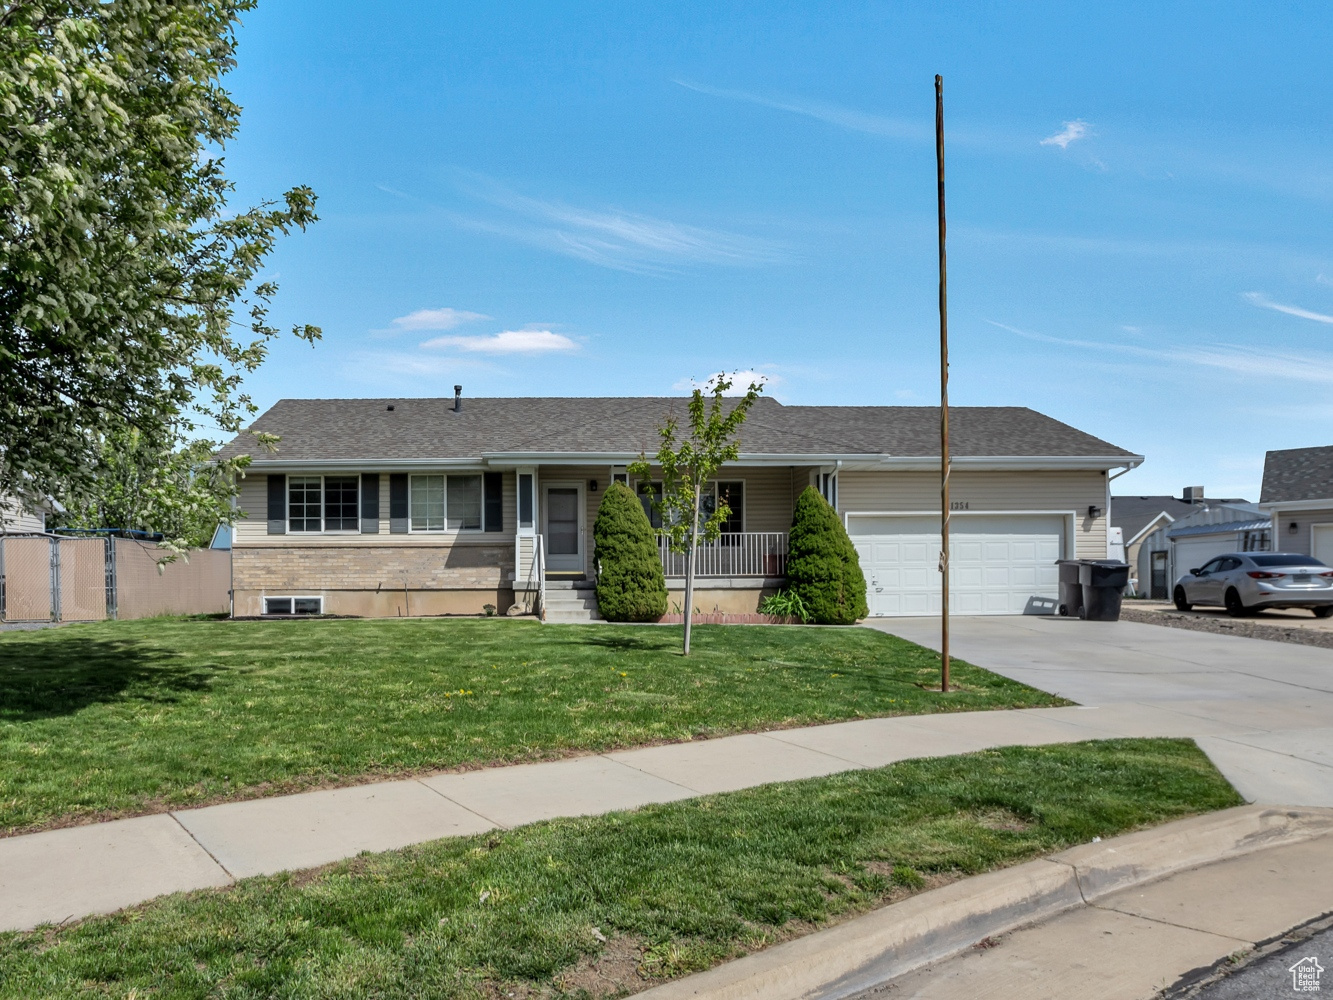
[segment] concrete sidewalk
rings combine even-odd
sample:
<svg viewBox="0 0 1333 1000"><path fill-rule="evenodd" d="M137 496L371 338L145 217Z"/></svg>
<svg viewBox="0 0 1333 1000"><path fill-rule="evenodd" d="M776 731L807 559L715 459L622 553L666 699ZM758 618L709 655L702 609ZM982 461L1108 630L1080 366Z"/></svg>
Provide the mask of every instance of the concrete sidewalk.
<svg viewBox="0 0 1333 1000"><path fill-rule="evenodd" d="M1318 705L1252 714L1233 701L1184 703L1168 707L1143 703L883 718L653 747L538 764L496 768L254 800L0 839L0 929L24 929L118 909L165 893L226 884L243 877L318 866L366 851L384 851L443 837L473 834L560 816L587 815L925 757L948 755L1005 745L1036 745L1118 737L1197 737L1251 800L1294 804L1293 796L1333 805L1333 779L1326 788L1299 770L1303 766L1333 774L1333 768L1278 753L1296 771L1275 776L1255 773L1246 752L1304 738L1298 727L1333 727L1333 699L1328 712Z"/></svg>

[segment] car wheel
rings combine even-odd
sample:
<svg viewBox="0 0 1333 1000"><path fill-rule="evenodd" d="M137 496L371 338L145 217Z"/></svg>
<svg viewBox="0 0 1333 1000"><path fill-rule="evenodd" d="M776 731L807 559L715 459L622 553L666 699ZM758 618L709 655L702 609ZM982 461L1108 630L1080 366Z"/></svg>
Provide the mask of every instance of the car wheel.
<svg viewBox="0 0 1333 1000"><path fill-rule="evenodd" d="M1185 591L1183 587L1177 586L1174 592L1174 603L1177 610L1185 612L1191 611L1193 606L1187 599Z"/></svg>
<svg viewBox="0 0 1333 1000"><path fill-rule="evenodd" d="M1312 611L1315 617L1320 618L1327 618L1333 615L1333 606L1323 606L1312 608Z"/></svg>
<svg viewBox="0 0 1333 1000"><path fill-rule="evenodd" d="M1248 614L1248 610L1245 606L1238 592L1233 588L1229 588L1226 592L1224 599L1225 608L1228 614L1232 617L1243 617Z"/></svg>

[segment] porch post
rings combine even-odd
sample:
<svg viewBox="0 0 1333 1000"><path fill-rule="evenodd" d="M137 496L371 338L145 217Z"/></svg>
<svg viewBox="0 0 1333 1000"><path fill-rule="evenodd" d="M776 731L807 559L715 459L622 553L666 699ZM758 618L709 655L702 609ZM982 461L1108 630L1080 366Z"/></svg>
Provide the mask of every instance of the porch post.
<svg viewBox="0 0 1333 1000"><path fill-rule="evenodd" d="M540 555L536 550L540 542L537 530L539 521L536 467L521 466L515 469L516 495L515 563L514 589L516 602L529 611L541 611L536 605L541 582L537 579Z"/></svg>

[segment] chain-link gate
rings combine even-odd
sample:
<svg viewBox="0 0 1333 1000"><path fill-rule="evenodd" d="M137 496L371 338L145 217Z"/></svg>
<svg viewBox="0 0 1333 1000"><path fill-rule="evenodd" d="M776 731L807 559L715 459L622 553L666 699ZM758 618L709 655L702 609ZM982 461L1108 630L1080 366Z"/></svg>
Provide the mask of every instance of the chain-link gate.
<svg viewBox="0 0 1333 1000"><path fill-rule="evenodd" d="M49 536L0 536L0 619L7 622L62 621L96 621L108 618L107 538L61 538Z"/></svg>
<svg viewBox="0 0 1333 1000"><path fill-rule="evenodd" d="M154 615L224 613L229 610L230 584L230 551L203 549L168 564L161 563L161 551L153 543L116 537L65 537L49 535L0 535L0 622L73 621L98 621L110 618L140 618Z"/></svg>

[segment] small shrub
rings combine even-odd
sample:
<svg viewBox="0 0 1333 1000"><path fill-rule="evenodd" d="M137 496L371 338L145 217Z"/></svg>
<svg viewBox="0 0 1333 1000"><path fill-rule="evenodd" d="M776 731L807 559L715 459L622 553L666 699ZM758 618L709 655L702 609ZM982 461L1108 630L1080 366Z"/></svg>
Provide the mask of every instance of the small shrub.
<svg viewBox="0 0 1333 1000"><path fill-rule="evenodd" d="M836 512L813 487L807 487L797 499L789 541L787 574L790 591L799 596L814 623L849 625L868 615L865 580L859 564L859 558Z"/></svg>
<svg viewBox="0 0 1333 1000"><path fill-rule="evenodd" d="M595 554L598 566L596 593L600 614L609 621L656 621L666 612L667 594L656 536L637 496L624 484L614 483L607 490L600 504L594 527Z"/></svg>
<svg viewBox="0 0 1333 1000"><path fill-rule="evenodd" d="M487 603L483 605L483 611L486 617L495 616L497 612L497 607L493 604Z"/></svg>
<svg viewBox="0 0 1333 1000"><path fill-rule="evenodd" d="M760 603L758 609L759 613L780 617L795 618L803 623L809 623L811 617L808 609L798 593L791 589L779 591L764 598Z"/></svg>

